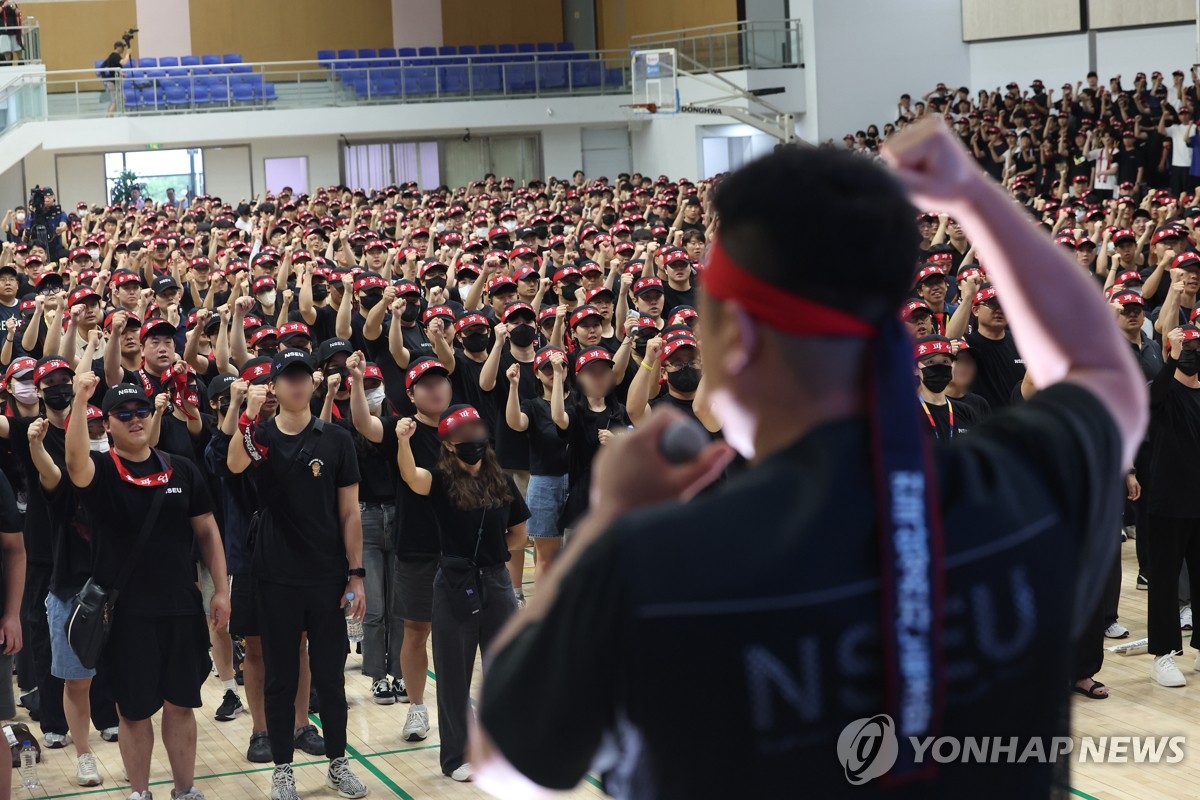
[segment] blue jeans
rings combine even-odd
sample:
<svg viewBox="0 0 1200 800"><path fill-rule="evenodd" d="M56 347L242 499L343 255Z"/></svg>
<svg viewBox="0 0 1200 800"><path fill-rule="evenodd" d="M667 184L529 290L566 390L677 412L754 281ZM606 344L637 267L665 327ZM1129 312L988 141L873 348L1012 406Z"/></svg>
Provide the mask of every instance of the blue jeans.
<svg viewBox="0 0 1200 800"><path fill-rule="evenodd" d="M364 582L367 606L363 627L364 637L362 648L363 663L362 672L374 681L390 676L401 677L400 652L403 637L403 620L391 611L395 602L396 584L394 579L396 510L394 505L360 503L363 534L363 565L366 571Z"/></svg>

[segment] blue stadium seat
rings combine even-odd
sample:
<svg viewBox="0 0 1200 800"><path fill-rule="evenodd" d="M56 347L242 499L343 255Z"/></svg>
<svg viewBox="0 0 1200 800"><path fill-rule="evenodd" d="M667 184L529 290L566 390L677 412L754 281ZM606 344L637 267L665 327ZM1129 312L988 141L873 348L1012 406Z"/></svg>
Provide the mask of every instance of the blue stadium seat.
<svg viewBox="0 0 1200 800"><path fill-rule="evenodd" d="M104 63L105 59L98 59L94 61L95 67L95 74L100 77L101 70Z"/></svg>
<svg viewBox="0 0 1200 800"><path fill-rule="evenodd" d="M536 51L538 54L547 53L556 53L556 45L552 42L540 42L536 44Z"/></svg>
<svg viewBox="0 0 1200 800"><path fill-rule="evenodd" d="M516 45L512 44L500 44L498 47L498 52L501 57L508 55L508 56L515 55L517 51ZM512 59L504 59L508 61Z"/></svg>
<svg viewBox="0 0 1200 800"><path fill-rule="evenodd" d="M213 85L206 87L210 96L210 102L213 104L228 104L229 100L229 88L224 82L220 82Z"/></svg>
<svg viewBox="0 0 1200 800"><path fill-rule="evenodd" d="M179 67L175 67L165 70L168 77L173 78L185 78L190 77L190 69Z"/></svg>
<svg viewBox="0 0 1200 800"><path fill-rule="evenodd" d="M159 66L163 68L174 68L179 66L179 61L178 57L168 56L159 58Z"/></svg>
<svg viewBox="0 0 1200 800"><path fill-rule="evenodd" d="M582 88L599 87L601 82L602 66L600 62L595 60L579 61L574 61L569 64L571 84L572 88Z"/></svg>
<svg viewBox="0 0 1200 800"><path fill-rule="evenodd" d="M357 57L360 59L373 59L377 58L377 51L373 48L362 48L357 50Z"/></svg>
<svg viewBox="0 0 1200 800"><path fill-rule="evenodd" d="M160 102L158 93L152 88L143 88L138 91L140 96L139 103L140 107L144 109L156 109Z"/></svg>
<svg viewBox="0 0 1200 800"><path fill-rule="evenodd" d="M207 66L198 66L190 68L193 76L207 76L211 74L212 68Z"/></svg>
<svg viewBox="0 0 1200 800"><path fill-rule="evenodd" d="M478 49L479 53L479 57L473 60L475 64L482 64L497 63L498 59L498 49L496 45L492 44L481 44Z"/></svg>
<svg viewBox="0 0 1200 800"><path fill-rule="evenodd" d="M252 65L246 64L232 64L229 68L233 74L247 74L252 73L254 69Z"/></svg>
<svg viewBox="0 0 1200 800"><path fill-rule="evenodd" d="M151 57L145 57L137 59L137 65L143 69L154 68L158 67L158 62L157 58Z"/></svg>
<svg viewBox="0 0 1200 800"><path fill-rule="evenodd" d="M459 50L454 46L441 46L437 48L437 55L444 57L457 55Z"/></svg>
<svg viewBox="0 0 1200 800"><path fill-rule="evenodd" d="M361 70L349 69L347 70L341 70L336 73L339 80L345 83L351 84L366 79L366 70Z"/></svg>
<svg viewBox="0 0 1200 800"><path fill-rule="evenodd" d="M201 64L211 66L221 64L221 56L213 54L205 54L201 56Z"/></svg>
<svg viewBox="0 0 1200 800"><path fill-rule="evenodd" d="M535 90L535 73L533 64L515 63L505 65L505 83L507 91L511 93L520 93Z"/></svg>
<svg viewBox="0 0 1200 800"><path fill-rule="evenodd" d="M223 55L223 63L228 64L238 64L243 62L243 58L241 54L232 53L228 53Z"/></svg>
<svg viewBox="0 0 1200 800"><path fill-rule="evenodd" d="M531 54L537 51L534 43L517 43L517 53Z"/></svg>
<svg viewBox="0 0 1200 800"><path fill-rule="evenodd" d="M479 50L475 45L463 45L458 47L458 55L466 57L473 57L478 54Z"/></svg>
<svg viewBox="0 0 1200 800"><path fill-rule="evenodd" d="M437 56L437 47L426 46L426 47L418 47L418 55L423 58L432 58Z"/></svg>
<svg viewBox="0 0 1200 800"><path fill-rule="evenodd" d="M200 65L200 58L190 55L180 57L179 61L180 67L195 67Z"/></svg>
<svg viewBox="0 0 1200 800"><path fill-rule="evenodd" d="M395 60L398 56L397 48L380 48L378 51L378 56L380 59Z"/></svg>
<svg viewBox="0 0 1200 800"><path fill-rule="evenodd" d="M498 65L482 64L474 64L470 68L471 91L477 93L497 93L502 91L502 80L501 73L502 67Z"/></svg>
<svg viewBox="0 0 1200 800"><path fill-rule="evenodd" d="M141 107L140 90L134 87L127 82L123 89L124 97L124 107L128 110L136 110Z"/></svg>
<svg viewBox="0 0 1200 800"><path fill-rule="evenodd" d="M616 88L621 87L624 83L624 69L621 67L606 68L604 72L604 86L610 88Z"/></svg>
<svg viewBox="0 0 1200 800"><path fill-rule="evenodd" d="M567 87L567 65L562 63L545 63L539 62L537 66L537 85L540 90L555 89L561 89Z"/></svg>
<svg viewBox="0 0 1200 800"><path fill-rule="evenodd" d="M328 68L332 66L332 64L336 57L336 51L329 49L317 51L317 59L320 65Z"/></svg>
<svg viewBox="0 0 1200 800"><path fill-rule="evenodd" d="M575 48L573 42L568 41L558 42L556 46L557 51L561 53L566 52L574 52Z"/></svg>
<svg viewBox="0 0 1200 800"><path fill-rule="evenodd" d="M410 47L403 47L398 49L398 56L401 58L415 58L418 54L416 48Z"/></svg>
<svg viewBox="0 0 1200 800"><path fill-rule="evenodd" d="M246 103L253 102L255 98L252 88L248 84L242 83L238 83L231 86L230 95L233 102Z"/></svg>
<svg viewBox="0 0 1200 800"><path fill-rule="evenodd" d="M220 76L232 74L233 69L232 65L218 65L210 67L211 75Z"/></svg>
<svg viewBox="0 0 1200 800"><path fill-rule="evenodd" d="M337 52L337 56L338 60L353 60L357 59L357 50L353 49L339 49Z"/></svg>
<svg viewBox="0 0 1200 800"><path fill-rule="evenodd" d="M457 65L444 67L440 71L440 93L448 93L452 94L465 93L469 90L470 86L468 67Z"/></svg>
<svg viewBox="0 0 1200 800"><path fill-rule="evenodd" d="M191 96L192 104L197 107L207 105L210 101L210 92L208 87L200 85L194 85L191 90Z"/></svg>

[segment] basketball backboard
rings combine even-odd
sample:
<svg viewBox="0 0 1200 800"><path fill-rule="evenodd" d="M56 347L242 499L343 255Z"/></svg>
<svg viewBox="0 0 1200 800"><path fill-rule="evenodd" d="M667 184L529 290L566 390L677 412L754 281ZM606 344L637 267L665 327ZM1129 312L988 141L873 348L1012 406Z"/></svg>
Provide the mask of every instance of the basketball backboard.
<svg viewBox="0 0 1200 800"><path fill-rule="evenodd" d="M677 82L677 55L675 49L632 50L631 76L633 111L640 113L679 113L679 96Z"/></svg>

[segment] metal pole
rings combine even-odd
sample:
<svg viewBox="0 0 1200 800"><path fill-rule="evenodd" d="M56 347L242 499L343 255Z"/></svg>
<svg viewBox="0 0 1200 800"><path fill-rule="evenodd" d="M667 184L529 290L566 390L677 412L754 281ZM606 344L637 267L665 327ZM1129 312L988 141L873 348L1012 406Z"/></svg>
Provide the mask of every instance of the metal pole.
<svg viewBox="0 0 1200 800"><path fill-rule="evenodd" d="M1196 5L1196 44L1197 48L1196 53L1196 62L1200 64L1200 0L1197 0Z"/></svg>

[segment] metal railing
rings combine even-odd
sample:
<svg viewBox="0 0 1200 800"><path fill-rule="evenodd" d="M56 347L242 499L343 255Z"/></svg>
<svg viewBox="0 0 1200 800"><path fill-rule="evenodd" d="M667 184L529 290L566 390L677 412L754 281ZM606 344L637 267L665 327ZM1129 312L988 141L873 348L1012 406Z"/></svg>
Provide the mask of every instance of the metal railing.
<svg viewBox="0 0 1200 800"><path fill-rule="evenodd" d="M25 74L15 78L0 87L0 135L28 121L45 119L46 111L46 102L43 78L37 74Z"/></svg>
<svg viewBox="0 0 1200 800"><path fill-rule="evenodd" d="M46 72L47 119L72 119L104 116L110 113L125 115L185 113L262 108L305 108L374 104L505 99L624 94L631 92L627 50L550 53L525 53L507 56L444 56L421 58L374 58L315 61L207 64L150 68L124 68L117 76L102 75L97 69Z"/></svg>
<svg viewBox="0 0 1200 800"><path fill-rule="evenodd" d="M5 57L4 62L8 64L33 64L40 63L42 59L40 36L40 25L34 17L24 17L19 27L6 27L0 26L0 36L16 36L18 40L19 50L13 51L15 55L11 60Z"/></svg>
<svg viewBox="0 0 1200 800"><path fill-rule="evenodd" d="M633 36L629 41L632 50L673 49L709 70L760 69L794 67L803 65L801 23L795 18L775 21L757 21L722 24Z"/></svg>

